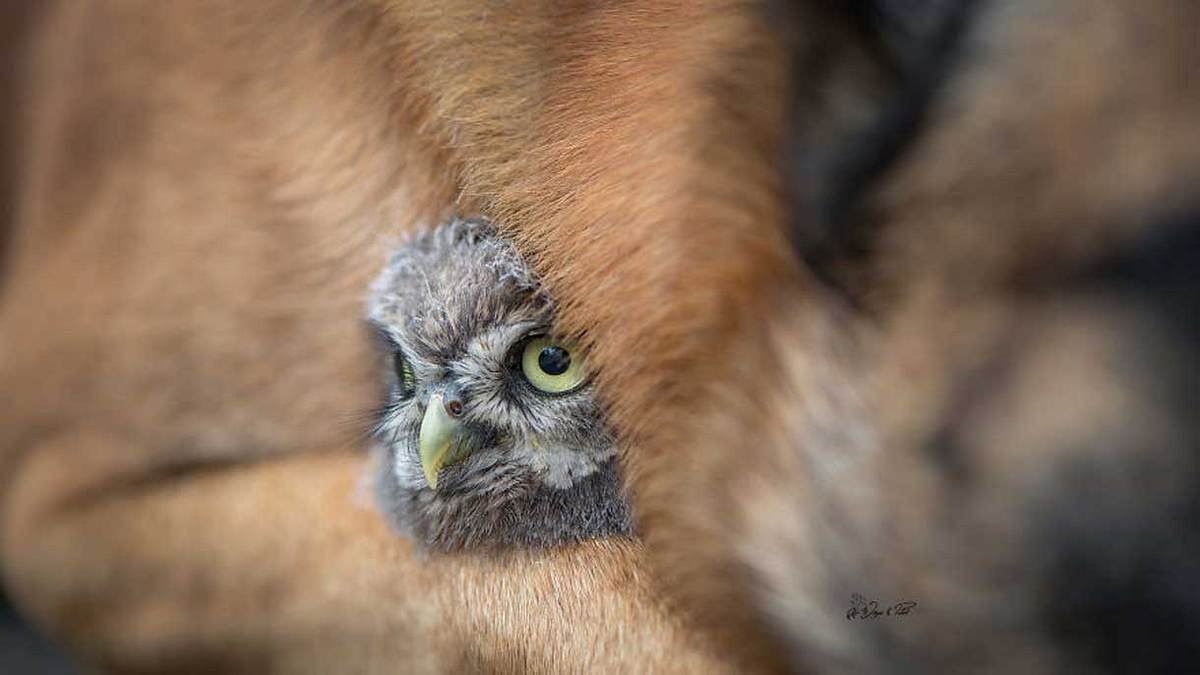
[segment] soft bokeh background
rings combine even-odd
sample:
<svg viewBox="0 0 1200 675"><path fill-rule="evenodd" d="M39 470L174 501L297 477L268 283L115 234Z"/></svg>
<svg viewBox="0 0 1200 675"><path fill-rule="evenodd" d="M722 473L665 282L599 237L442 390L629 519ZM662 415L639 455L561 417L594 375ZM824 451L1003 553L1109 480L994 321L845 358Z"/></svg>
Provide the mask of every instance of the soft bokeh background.
<svg viewBox="0 0 1200 675"><path fill-rule="evenodd" d="M22 620L5 597L0 594L0 673L16 675L25 673L51 675L63 675L80 672L62 651L46 637L38 633Z"/></svg>

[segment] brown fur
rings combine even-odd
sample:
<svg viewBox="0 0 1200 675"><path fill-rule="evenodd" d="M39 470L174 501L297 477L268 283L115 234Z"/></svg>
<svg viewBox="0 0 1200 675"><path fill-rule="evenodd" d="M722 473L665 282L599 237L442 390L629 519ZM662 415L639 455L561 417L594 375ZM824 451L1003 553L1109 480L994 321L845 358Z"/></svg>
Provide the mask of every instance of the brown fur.
<svg viewBox="0 0 1200 675"><path fill-rule="evenodd" d="M1161 361L1134 377L1094 366L1186 350L1143 306L1065 280L1137 243L1186 201L1200 158L1193 77L1195 11L1184 3L997 3L983 6L899 162L855 200L853 218L868 222L866 255L834 262L834 284L816 278L791 246L789 199L833 179L820 161L789 179L778 153L789 135L807 157L833 157L904 83L829 3L804 3L788 25L758 5L720 2L495 4L380 1L349 3L63 3L40 28L27 89L19 209L0 321L0 379L14 396L0 412L4 574L26 607L105 666L136 671L183 667L301 670L694 670L726 667L714 650L748 668L853 670L911 666L1051 669L1080 663L1038 623L1040 549L1026 543L1027 509L1050 498L1074 459L1103 466L1094 482L1128 498L1110 466L1142 468L1169 498L1188 494L1180 417L1155 405ZM506 227L560 299L568 327L585 335L625 444L625 459L649 552L600 543L528 560L463 559L423 564L348 497L358 465L348 433L330 420L371 405L373 361L357 322L366 281L382 262L388 235L456 213L482 213ZM861 626L843 618L849 592L922 602L914 620ZM1159 420L1123 442L1160 448L1151 462L1105 441L1148 415ZM1152 521L1160 504L1104 501L1114 520ZM686 631L647 581L656 577L703 634ZM955 484L955 460L974 482Z"/></svg>
<svg viewBox="0 0 1200 675"><path fill-rule="evenodd" d="M503 10L450 5L232 3L63 3L40 29L30 88L15 253L2 315L3 379L14 400L3 412L6 490L3 545L6 575L25 608L110 668L152 670L187 663L280 667L415 668L460 657L487 669L722 669L648 597L637 549L590 546L522 564L483 560L424 584L413 584L406 548L380 528L342 530L353 511L348 479L327 489L322 465L275 458L255 469L248 462L305 453L351 452L355 436L340 421L372 405L374 361L360 323L365 283L382 263L388 234L459 211L492 213L518 227L577 202L619 224L637 221L639 204L603 200L634 176L667 184L679 161L639 133L652 125L671 143L682 143L681 105L638 77L660 71L667 87L692 67L698 8L555 10L521 7ZM608 138L617 150L594 153L593 161L622 161L620 178L601 183L594 174L619 167L551 166L555 156L575 156ZM447 636L438 597L480 612L464 636ZM344 643L288 651L328 622L345 627ZM334 559L345 561L345 605L328 605ZM254 488L255 475L290 477L293 498ZM344 556L340 549L357 536L375 556ZM563 116L583 90L596 97L590 109ZM328 489L333 495L321 509L293 502ZM616 143L640 145L641 165ZM311 586L296 568L314 560ZM524 583L506 588L503 569ZM633 66L641 55L668 61ZM617 51L597 58L594 44ZM596 197L571 196L591 185ZM546 602L520 603L522 592ZM511 625L514 639L494 631Z"/></svg>
<svg viewBox="0 0 1200 675"><path fill-rule="evenodd" d="M834 671L909 668L939 672L1077 671L1094 668L1170 670L1190 661L1184 645L1200 607L1157 589L1194 583L1195 525L1195 422L1189 410L1198 383L1192 334L1172 323L1185 304L1161 313L1155 304L1180 288L1125 291L1089 272L1140 247L1195 215L1195 181L1200 169L1200 90L1187 74L1198 53L1189 32L1200 17L1187 3L982 3L950 74L932 99L924 130L860 205L856 216L871 223L866 254L844 263L845 296L809 281L731 284L715 275L689 293L725 292L746 331L704 333L695 366L660 375L662 380L705 389L691 415L655 406L645 416L673 420L643 436L638 502L658 568L712 631L784 665ZM921 602L918 616L856 624L845 619L852 592L888 603L909 599ZM755 641L772 634L779 648L770 653ZM657 333L675 340L671 323Z"/></svg>

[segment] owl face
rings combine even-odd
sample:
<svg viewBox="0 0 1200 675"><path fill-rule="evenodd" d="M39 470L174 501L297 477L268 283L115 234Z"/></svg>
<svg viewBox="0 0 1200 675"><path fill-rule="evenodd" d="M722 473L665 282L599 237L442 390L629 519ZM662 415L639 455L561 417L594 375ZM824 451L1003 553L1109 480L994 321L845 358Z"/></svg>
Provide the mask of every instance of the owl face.
<svg viewBox="0 0 1200 675"><path fill-rule="evenodd" d="M553 334L553 304L515 250L484 222L457 220L415 238L397 250L372 287L367 317L385 343L387 396L375 431L386 457L377 484L385 509L399 527L431 546L445 548L515 544L548 544L628 531L628 515L615 465L616 444L593 393L582 353L571 343Z"/></svg>

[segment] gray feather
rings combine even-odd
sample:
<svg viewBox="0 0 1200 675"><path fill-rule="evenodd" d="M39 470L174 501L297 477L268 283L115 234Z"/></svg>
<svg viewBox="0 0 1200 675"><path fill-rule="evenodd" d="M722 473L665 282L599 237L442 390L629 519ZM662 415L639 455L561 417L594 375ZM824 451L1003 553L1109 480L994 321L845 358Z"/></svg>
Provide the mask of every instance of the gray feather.
<svg viewBox="0 0 1200 675"><path fill-rule="evenodd" d="M521 376L518 350L530 336L553 334L555 305L514 247L484 221L456 219L400 245L372 285L368 302L368 319L405 358L416 377L415 395L405 399L391 365L394 354L387 354L388 397L375 431L387 459L375 481L380 506L393 525L428 548L440 550L554 545L598 537L630 535L632 526L616 458L616 443L590 383L564 394L547 394L534 388ZM463 422L472 451L465 460L442 469L436 492L425 484L416 443L422 416L433 386L452 386L463 394Z"/></svg>

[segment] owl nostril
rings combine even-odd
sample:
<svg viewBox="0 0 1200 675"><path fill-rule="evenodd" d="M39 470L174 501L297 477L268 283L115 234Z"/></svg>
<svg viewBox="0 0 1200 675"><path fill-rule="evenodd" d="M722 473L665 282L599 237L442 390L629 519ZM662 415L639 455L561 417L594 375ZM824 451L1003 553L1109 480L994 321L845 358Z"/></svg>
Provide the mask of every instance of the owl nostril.
<svg viewBox="0 0 1200 675"><path fill-rule="evenodd" d="M460 417L463 411L463 406L461 402L455 399L452 399L445 402L444 406L447 413L452 417Z"/></svg>

